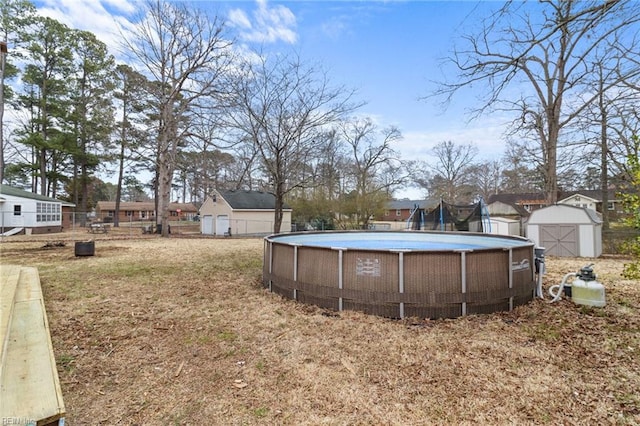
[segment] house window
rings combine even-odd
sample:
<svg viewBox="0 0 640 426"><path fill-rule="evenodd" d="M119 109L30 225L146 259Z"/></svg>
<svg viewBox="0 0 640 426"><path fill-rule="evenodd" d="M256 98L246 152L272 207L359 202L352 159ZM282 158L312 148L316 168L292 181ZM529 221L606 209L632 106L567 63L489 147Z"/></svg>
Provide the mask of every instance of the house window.
<svg viewBox="0 0 640 426"><path fill-rule="evenodd" d="M36 205L36 222L44 222L61 221L61 205L56 203L37 202Z"/></svg>
<svg viewBox="0 0 640 426"><path fill-rule="evenodd" d="M614 208L614 203L612 202L608 202L607 206L608 210L612 211L616 208Z"/></svg>
<svg viewBox="0 0 640 426"><path fill-rule="evenodd" d="M396 216L401 216L401 211L402 210L398 209L396 211Z"/></svg>
<svg viewBox="0 0 640 426"><path fill-rule="evenodd" d="M14 216L21 216L21 205L14 205Z"/></svg>
<svg viewBox="0 0 640 426"><path fill-rule="evenodd" d="M126 212L125 210L125 215L128 217L132 217L133 215L133 211L127 210Z"/></svg>
<svg viewBox="0 0 640 426"><path fill-rule="evenodd" d="M385 217L387 217L391 214L390 213L389 211L385 211L384 214Z"/></svg>

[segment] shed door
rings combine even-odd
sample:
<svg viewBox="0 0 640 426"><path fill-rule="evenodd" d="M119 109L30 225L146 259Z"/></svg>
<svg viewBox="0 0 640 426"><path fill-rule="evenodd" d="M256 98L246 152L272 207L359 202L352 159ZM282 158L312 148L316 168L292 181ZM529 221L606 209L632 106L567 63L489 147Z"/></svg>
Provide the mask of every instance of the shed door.
<svg viewBox="0 0 640 426"><path fill-rule="evenodd" d="M569 224L554 224L550 225L540 225L540 239L542 247L546 248L545 254L554 256L565 257L575 257L579 256L578 241L578 229L577 225Z"/></svg>
<svg viewBox="0 0 640 426"><path fill-rule="evenodd" d="M206 215L202 217L202 234L209 235L213 235L214 231L213 230L213 216L211 215Z"/></svg>
<svg viewBox="0 0 640 426"><path fill-rule="evenodd" d="M216 230L215 234L218 235L223 235L228 231L229 225L229 219L227 215L218 215L216 219Z"/></svg>

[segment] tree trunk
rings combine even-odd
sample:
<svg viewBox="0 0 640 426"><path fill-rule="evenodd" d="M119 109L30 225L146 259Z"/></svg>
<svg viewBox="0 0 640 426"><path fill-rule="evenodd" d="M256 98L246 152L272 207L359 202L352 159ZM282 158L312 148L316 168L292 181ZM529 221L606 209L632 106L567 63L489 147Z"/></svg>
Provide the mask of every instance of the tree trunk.
<svg viewBox="0 0 640 426"><path fill-rule="evenodd" d="M276 182L275 199L274 227L274 233L280 233L283 217L284 193L284 184L279 180Z"/></svg>
<svg viewBox="0 0 640 426"><path fill-rule="evenodd" d="M609 222L609 211L608 206L609 202L608 191L608 169L607 160L608 154L607 121L606 113L602 118L601 125L601 192L602 190L601 199L602 203L601 212L603 221L602 228L604 230L608 230L610 225Z"/></svg>
<svg viewBox="0 0 640 426"><path fill-rule="evenodd" d="M158 187L159 199L157 211L160 215L161 235L168 238L169 232L169 205L171 196L173 171L175 166L175 160L178 142L177 141L176 126L173 107L170 99L166 104L162 106L160 132L159 130L158 172Z"/></svg>
<svg viewBox="0 0 640 426"><path fill-rule="evenodd" d="M159 217L162 237L168 237L169 233L169 208L171 189L171 172L165 160L163 163L159 164L159 186L158 190L159 194L159 203L158 201Z"/></svg>
<svg viewBox="0 0 640 426"><path fill-rule="evenodd" d="M159 136L160 140L159 146L160 146L157 168L158 183L157 214L156 222L161 228L161 235L166 238L169 234L168 224L169 226L169 206L171 190L171 174L168 147L167 135L166 132L161 132Z"/></svg>
<svg viewBox="0 0 640 426"><path fill-rule="evenodd" d="M117 182L116 193L115 208L114 223L114 227L119 227L119 216L120 206L122 194L122 188L124 173L125 146L125 133L124 129L121 133L121 143L119 157L118 177Z"/></svg>

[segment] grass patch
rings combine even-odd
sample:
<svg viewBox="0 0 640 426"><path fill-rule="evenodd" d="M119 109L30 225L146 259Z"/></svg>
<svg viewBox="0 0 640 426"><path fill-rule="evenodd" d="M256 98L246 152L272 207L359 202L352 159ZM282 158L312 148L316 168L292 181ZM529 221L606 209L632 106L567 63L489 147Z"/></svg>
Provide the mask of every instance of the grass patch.
<svg viewBox="0 0 640 426"><path fill-rule="evenodd" d="M254 416L259 419L267 416L269 412L269 409L265 407L260 407L253 410L253 412Z"/></svg>
<svg viewBox="0 0 640 426"><path fill-rule="evenodd" d="M217 334L218 339L229 342L234 341L238 338L237 337L236 334L231 331L224 330L226 331L222 331Z"/></svg>
<svg viewBox="0 0 640 426"><path fill-rule="evenodd" d="M369 316L356 312L328 313L266 292L255 283L262 271L262 239L166 239L148 236L144 239L96 240L96 256L76 260L71 247L41 251L42 242L2 243L3 264L15 263L39 268L69 424L192 424L299 425L326 424L571 424L588 413L590 424L640 424L638 393L640 376L636 363L640 354L640 282L620 279L624 260L614 257L597 259L594 269L607 291L607 308L580 308L567 300L552 304L536 300L511 312L435 321L416 318L408 322ZM545 287L559 283L567 272L577 271L585 259L546 258Z"/></svg>

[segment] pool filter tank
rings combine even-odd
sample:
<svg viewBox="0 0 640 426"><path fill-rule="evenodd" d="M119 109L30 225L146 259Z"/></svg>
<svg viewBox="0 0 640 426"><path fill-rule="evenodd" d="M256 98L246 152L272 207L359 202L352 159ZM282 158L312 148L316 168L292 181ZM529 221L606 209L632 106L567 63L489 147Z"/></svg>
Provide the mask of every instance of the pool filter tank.
<svg viewBox="0 0 640 426"><path fill-rule="evenodd" d="M592 264L584 267L576 274L576 278L571 284L571 299L575 304L598 307L604 307L606 303L605 298L605 290L603 285L596 280L596 276L592 268Z"/></svg>

